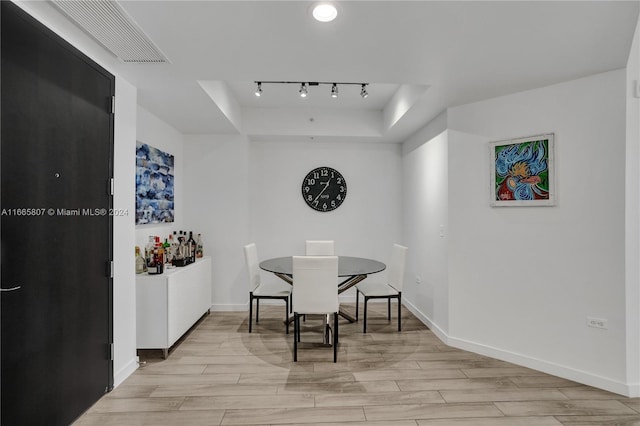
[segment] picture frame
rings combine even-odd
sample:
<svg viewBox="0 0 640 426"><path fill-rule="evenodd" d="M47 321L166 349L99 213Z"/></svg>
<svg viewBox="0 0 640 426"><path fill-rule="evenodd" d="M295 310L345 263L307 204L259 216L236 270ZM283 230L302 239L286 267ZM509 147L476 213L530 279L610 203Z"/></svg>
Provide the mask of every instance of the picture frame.
<svg viewBox="0 0 640 426"><path fill-rule="evenodd" d="M490 158L490 206L552 206L556 204L555 182L554 145L554 133L549 133L520 138L493 142L489 142Z"/></svg>
<svg viewBox="0 0 640 426"><path fill-rule="evenodd" d="M137 141L136 146L136 225L167 223L174 222L175 209L174 202L174 156L168 153L142 142Z"/></svg>

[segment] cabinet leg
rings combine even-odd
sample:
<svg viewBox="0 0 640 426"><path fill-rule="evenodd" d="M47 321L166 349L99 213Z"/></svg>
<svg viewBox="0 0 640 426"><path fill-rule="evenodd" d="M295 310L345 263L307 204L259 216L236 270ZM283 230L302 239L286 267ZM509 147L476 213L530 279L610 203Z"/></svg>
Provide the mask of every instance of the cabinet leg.
<svg viewBox="0 0 640 426"><path fill-rule="evenodd" d="M165 359L165 361L168 357L169 348L164 348L163 351L163 359Z"/></svg>

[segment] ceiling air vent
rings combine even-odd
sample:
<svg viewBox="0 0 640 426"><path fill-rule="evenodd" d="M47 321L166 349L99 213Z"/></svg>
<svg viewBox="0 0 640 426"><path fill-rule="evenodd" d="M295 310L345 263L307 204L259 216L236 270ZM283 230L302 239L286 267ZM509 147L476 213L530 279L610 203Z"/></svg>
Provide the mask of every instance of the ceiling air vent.
<svg viewBox="0 0 640 426"><path fill-rule="evenodd" d="M131 63L157 63L168 62L168 60L119 5L116 1L102 0L51 0L51 2L61 10L81 28L113 54L124 62Z"/></svg>

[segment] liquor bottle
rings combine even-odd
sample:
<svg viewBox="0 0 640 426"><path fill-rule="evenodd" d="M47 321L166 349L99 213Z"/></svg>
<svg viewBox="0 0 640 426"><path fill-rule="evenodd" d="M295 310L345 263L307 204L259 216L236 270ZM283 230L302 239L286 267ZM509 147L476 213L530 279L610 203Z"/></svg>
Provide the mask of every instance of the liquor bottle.
<svg viewBox="0 0 640 426"><path fill-rule="evenodd" d="M177 263L178 259L180 259L179 247L179 243L176 230L175 232L174 230L173 237L171 243L172 263L174 266L178 266Z"/></svg>
<svg viewBox="0 0 640 426"><path fill-rule="evenodd" d="M148 271L155 268L154 256L153 255L155 243L155 237L153 236L149 236L147 245L145 247L145 263Z"/></svg>
<svg viewBox="0 0 640 426"><path fill-rule="evenodd" d="M135 246L135 272L136 274L140 274L145 272L145 261L141 255L141 251L139 246Z"/></svg>
<svg viewBox="0 0 640 426"><path fill-rule="evenodd" d="M162 246L163 246L164 258L164 262L165 264L170 262L170 244L167 237L165 240ZM169 235L169 239L171 236L172 235Z"/></svg>
<svg viewBox="0 0 640 426"><path fill-rule="evenodd" d="M188 257L187 248L186 243L182 235L182 231L181 230L178 239L176 255L176 262L175 262L177 266L186 266Z"/></svg>
<svg viewBox="0 0 640 426"><path fill-rule="evenodd" d="M193 233L191 230L189 233L189 237L187 241L189 247L189 251L190 263L194 263L196 258L196 242L193 237Z"/></svg>
<svg viewBox="0 0 640 426"><path fill-rule="evenodd" d="M164 270L164 251L159 237L155 237L154 250L154 255L153 253L155 267L155 271L153 273L157 274L162 274ZM151 270L148 272L152 274Z"/></svg>
<svg viewBox="0 0 640 426"><path fill-rule="evenodd" d="M196 257L198 258L202 258L203 256L203 244L201 236L201 234L199 234L197 235L196 244Z"/></svg>

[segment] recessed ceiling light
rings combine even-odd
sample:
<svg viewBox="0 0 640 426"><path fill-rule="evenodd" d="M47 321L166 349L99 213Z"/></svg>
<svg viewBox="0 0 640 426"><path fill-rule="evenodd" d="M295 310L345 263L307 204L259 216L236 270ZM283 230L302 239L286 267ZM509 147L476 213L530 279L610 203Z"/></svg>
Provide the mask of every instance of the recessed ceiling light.
<svg viewBox="0 0 640 426"><path fill-rule="evenodd" d="M338 13L337 8L333 3L327 2L321 2L315 4L312 10L312 14L315 19L321 22L329 22L335 19Z"/></svg>

